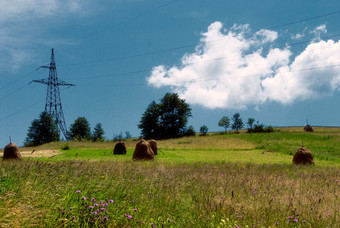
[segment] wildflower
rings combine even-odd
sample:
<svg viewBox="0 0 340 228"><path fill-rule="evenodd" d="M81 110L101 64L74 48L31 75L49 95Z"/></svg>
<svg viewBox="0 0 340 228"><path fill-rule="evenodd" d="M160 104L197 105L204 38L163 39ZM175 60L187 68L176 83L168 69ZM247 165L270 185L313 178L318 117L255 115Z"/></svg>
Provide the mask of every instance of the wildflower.
<svg viewBox="0 0 340 228"><path fill-rule="evenodd" d="M338 180L336 178L335 182L338 183Z"/></svg>
<svg viewBox="0 0 340 228"><path fill-rule="evenodd" d="M83 195L82 200L84 200L85 202L86 198L85 195L84 197Z"/></svg>
<svg viewBox="0 0 340 228"><path fill-rule="evenodd" d="M294 219L293 221L297 223L298 221L298 219Z"/></svg>
<svg viewBox="0 0 340 228"><path fill-rule="evenodd" d="M102 212L103 211L107 210L105 208L101 208Z"/></svg>
<svg viewBox="0 0 340 228"><path fill-rule="evenodd" d="M137 220L136 219L136 223L139 223L141 221Z"/></svg>
<svg viewBox="0 0 340 228"><path fill-rule="evenodd" d="M79 190L75 191L78 193L81 193L81 191Z"/></svg>
<svg viewBox="0 0 340 228"><path fill-rule="evenodd" d="M273 225L279 225L279 222L277 222Z"/></svg>
<svg viewBox="0 0 340 228"><path fill-rule="evenodd" d="M73 207L70 207L70 210L73 210Z"/></svg>
<svg viewBox="0 0 340 228"><path fill-rule="evenodd" d="M113 200L109 200L110 204L111 203L115 202Z"/></svg>
<svg viewBox="0 0 340 228"><path fill-rule="evenodd" d="M93 209L94 207L93 206L89 206L89 209Z"/></svg>
<svg viewBox="0 0 340 228"><path fill-rule="evenodd" d="M91 201L95 202L97 200L94 198L92 198Z"/></svg>
<svg viewBox="0 0 340 228"><path fill-rule="evenodd" d="M302 223L306 223L306 220L303 220Z"/></svg>
<svg viewBox="0 0 340 228"><path fill-rule="evenodd" d="M135 208L132 210L136 211L139 209Z"/></svg>
<svg viewBox="0 0 340 228"><path fill-rule="evenodd" d="M238 218L242 218L242 216L237 216Z"/></svg>
<svg viewBox="0 0 340 228"><path fill-rule="evenodd" d="M103 204L103 201L100 201L100 204Z"/></svg>
<svg viewBox="0 0 340 228"><path fill-rule="evenodd" d="M103 218L104 221L107 221L108 219L105 215Z"/></svg>
<svg viewBox="0 0 340 228"><path fill-rule="evenodd" d="M95 202L94 206L98 206L97 202L96 204Z"/></svg>
<svg viewBox="0 0 340 228"><path fill-rule="evenodd" d="M93 212L90 213L96 215L97 215L97 212L95 211Z"/></svg>
<svg viewBox="0 0 340 228"><path fill-rule="evenodd" d="M288 216L288 219L292 219L292 216Z"/></svg>

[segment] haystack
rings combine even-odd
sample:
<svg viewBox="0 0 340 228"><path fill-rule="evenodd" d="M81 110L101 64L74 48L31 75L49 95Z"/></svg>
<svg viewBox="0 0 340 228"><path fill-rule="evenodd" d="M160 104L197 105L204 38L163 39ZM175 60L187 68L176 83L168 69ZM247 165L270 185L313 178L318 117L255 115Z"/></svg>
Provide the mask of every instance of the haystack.
<svg viewBox="0 0 340 228"><path fill-rule="evenodd" d="M154 153L149 143L143 139L141 139L141 140L137 142L133 156L133 160L153 160L154 158Z"/></svg>
<svg viewBox="0 0 340 228"><path fill-rule="evenodd" d="M113 154L119 155L122 154L126 154L126 147L124 142L120 141L115 145L113 152Z"/></svg>
<svg viewBox="0 0 340 228"><path fill-rule="evenodd" d="M313 159L313 157L311 151L306 148L302 146L298 148L294 155L293 160L293 164L299 165L300 164L307 165L305 164L310 164L315 165Z"/></svg>
<svg viewBox="0 0 340 228"><path fill-rule="evenodd" d="M21 154L17 145L11 142L12 143L10 143L5 147L3 156L3 160L12 159L16 159L21 160L22 158Z"/></svg>
<svg viewBox="0 0 340 228"><path fill-rule="evenodd" d="M313 128L309 125L308 124L304 127L304 131L310 132L314 132Z"/></svg>
<svg viewBox="0 0 340 228"><path fill-rule="evenodd" d="M153 139L149 140L148 143L150 144L152 151L153 149L154 155L157 155L158 153L157 141Z"/></svg>

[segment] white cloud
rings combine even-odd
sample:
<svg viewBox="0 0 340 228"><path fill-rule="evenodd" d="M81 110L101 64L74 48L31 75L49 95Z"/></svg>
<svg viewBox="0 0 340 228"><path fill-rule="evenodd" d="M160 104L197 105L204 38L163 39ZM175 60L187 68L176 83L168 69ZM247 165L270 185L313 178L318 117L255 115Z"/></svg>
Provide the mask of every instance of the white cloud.
<svg viewBox="0 0 340 228"><path fill-rule="evenodd" d="M229 30L224 30L221 22L215 22L209 26L207 32L202 33L201 41L194 53L185 54L181 61L181 66L174 66L170 68L160 65L153 68L151 75L147 78L149 85L159 88L165 86L170 86L191 104L198 104L208 108L245 108L250 105L260 105L271 100L285 104L291 103L297 100L304 100L329 95L340 88L340 67L332 67L307 70L307 68L340 65L340 43L331 40L312 43L291 62L292 52L287 48L282 49L274 48L263 51L265 43L272 43L279 37L275 31L263 30L255 32L253 36L249 36L249 26L234 26ZM321 26L318 31L325 31Z"/></svg>

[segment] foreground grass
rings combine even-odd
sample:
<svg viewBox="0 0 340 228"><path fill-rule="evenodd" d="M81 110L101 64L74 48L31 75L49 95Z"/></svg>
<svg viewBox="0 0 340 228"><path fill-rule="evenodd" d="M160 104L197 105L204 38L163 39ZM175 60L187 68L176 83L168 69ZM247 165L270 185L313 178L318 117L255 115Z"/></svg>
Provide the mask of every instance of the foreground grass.
<svg viewBox="0 0 340 228"><path fill-rule="evenodd" d="M263 165L232 163L218 164L214 163L168 164L160 162L135 162L99 161L87 162L83 161L43 162L26 161L22 162L2 162L0 170L0 227L51 226L68 226L72 227L83 226L153 227L233 227L237 226L276 227L336 227L339 223L340 170L336 168L308 167L298 167L290 165ZM105 208L106 213L97 218L92 213L101 199L104 203L113 200L112 204L101 206L97 209ZM87 200L81 200L84 195ZM96 202L90 200L96 198ZM88 209L93 205L94 209Z"/></svg>

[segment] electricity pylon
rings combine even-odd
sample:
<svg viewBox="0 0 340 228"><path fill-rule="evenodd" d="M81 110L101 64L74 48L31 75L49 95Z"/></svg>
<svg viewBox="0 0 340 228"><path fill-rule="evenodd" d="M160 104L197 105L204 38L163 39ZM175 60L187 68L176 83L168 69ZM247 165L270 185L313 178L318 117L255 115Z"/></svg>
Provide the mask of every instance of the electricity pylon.
<svg viewBox="0 0 340 228"><path fill-rule="evenodd" d="M31 81L34 82L39 83L47 85L47 93L46 98L45 111L52 116L58 128L63 134L66 140L69 140L69 134L68 134L64 116L61 101L59 86L74 86L74 84L70 84L65 82L58 79L55 60L54 55L54 50L52 47L51 54L51 61L49 65L42 66L37 69L44 68L49 69L49 78L47 79L35 80Z"/></svg>

